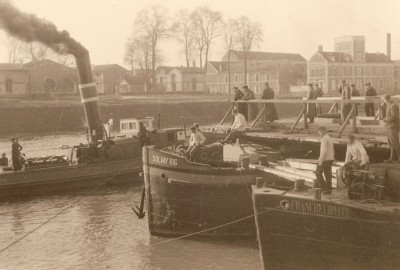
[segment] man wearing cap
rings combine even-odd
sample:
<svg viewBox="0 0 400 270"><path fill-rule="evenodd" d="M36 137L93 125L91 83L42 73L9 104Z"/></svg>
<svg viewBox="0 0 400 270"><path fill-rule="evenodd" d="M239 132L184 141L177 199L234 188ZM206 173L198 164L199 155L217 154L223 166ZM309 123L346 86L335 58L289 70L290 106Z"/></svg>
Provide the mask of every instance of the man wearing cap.
<svg viewBox="0 0 400 270"><path fill-rule="evenodd" d="M318 187L322 188L325 193L331 193L332 187L332 167L335 153L332 138L328 134L325 127L321 126L318 130L318 132L321 138L320 153L316 170L317 183ZM325 175L325 180L324 178Z"/></svg>
<svg viewBox="0 0 400 270"><path fill-rule="evenodd" d="M245 115L247 121L250 121L255 119L258 111L257 104L255 103L248 103L247 106L247 115ZM244 95L242 99L247 101L255 99L255 94L246 84L244 87L243 85L244 92L243 90Z"/></svg>
<svg viewBox="0 0 400 270"><path fill-rule="evenodd" d="M370 82L369 81L366 85L366 93L365 95L368 99L368 97L372 98L377 96L377 94L375 88L373 87L372 86ZM374 103L365 103L365 108L366 116L374 117L375 116L375 112Z"/></svg>
<svg viewBox="0 0 400 270"><path fill-rule="evenodd" d="M15 138L14 138L11 140L12 144L12 158L13 170L16 171L20 171L22 168L20 160L20 155L21 157L20 151L22 150L22 146L19 144Z"/></svg>
<svg viewBox="0 0 400 270"><path fill-rule="evenodd" d="M385 94L382 98L387 107L386 110L386 116L383 120L385 123L385 127L387 132L388 138L388 142L391 151L389 159L383 162L391 163L400 160L400 152L399 133L400 129L399 116L399 109L398 105L396 105L388 94Z"/></svg>
<svg viewBox="0 0 400 270"><path fill-rule="evenodd" d="M316 103L308 103L307 106L307 116L309 119L309 123L314 123L314 118L315 118L317 114L316 107ZM312 83L308 84L309 87L307 99L309 100L313 100L317 99L316 93L314 87Z"/></svg>
<svg viewBox="0 0 400 270"><path fill-rule="evenodd" d="M198 152L201 147L202 146L203 146L206 141L206 139L203 134L199 131L198 132L198 128L194 126L190 127L192 133L191 134L190 140L189 142L189 146L186 153L187 153L188 158L192 158L195 156L196 152Z"/></svg>
<svg viewBox="0 0 400 270"><path fill-rule="evenodd" d="M323 90L319 85L318 83L315 83L315 88L316 98L322 97L324 94ZM317 112L320 114L322 114L322 106L320 104L316 104L317 108Z"/></svg>
<svg viewBox="0 0 400 270"><path fill-rule="evenodd" d="M264 103L264 121L266 121L273 122L273 121L278 119L278 117L276 109L273 103ZM265 87L262 94L261 99L274 99L274 90L271 88L269 83L267 81L265 84Z"/></svg>
<svg viewBox="0 0 400 270"><path fill-rule="evenodd" d="M232 113L234 117L234 122L231 127L228 131L228 135L224 140L220 140L220 143L224 144L225 143L230 143L235 142L236 138L241 134L242 134L246 131L247 123L246 119L243 114L239 113L237 109L235 107L232 111Z"/></svg>
<svg viewBox="0 0 400 270"><path fill-rule="evenodd" d="M353 161L360 164L360 166L363 166L369 162L369 158L367 153L362 143L356 140L354 135L350 133L347 137L347 148L346 152L345 163L352 161Z"/></svg>

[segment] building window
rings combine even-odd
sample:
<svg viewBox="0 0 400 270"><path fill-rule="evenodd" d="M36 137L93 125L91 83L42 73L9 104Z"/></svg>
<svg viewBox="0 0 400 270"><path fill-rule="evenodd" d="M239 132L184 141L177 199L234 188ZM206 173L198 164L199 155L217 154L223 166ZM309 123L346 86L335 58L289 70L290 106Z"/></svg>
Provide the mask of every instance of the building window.
<svg viewBox="0 0 400 270"><path fill-rule="evenodd" d="M310 70L310 77L315 77L316 76L315 71L315 69L313 68L311 69Z"/></svg>
<svg viewBox="0 0 400 270"><path fill-rule="evenodd" d="M318 86L322 89L324 89L325 83L326 82L322 80L318 82Z"/></svg>
<svg viewBox="0 0 400 270"><path fill-rule="evenodd" d="M388 79L386 82L386 86L388 90L391 89L392 85L391 87L391 81Z"/></svg>
<svg viewBox="0 0 400 270"><path fill-rule="evenodd" d="M337 75L337 71L336 67L332 67L331 70L331 74L332 76L336 76Z"/></svg>
<svg viewBox="0 0 400 270"><path fill-rule="evenodd" d="M256 84L256 92L259 93L261 92L261 89L259 84Z"/></svg>
<svg viewBox="0 0 400 270"><path fill-rule="evenodd" d="M224 82L227 83L228 83L228 75L225 75L224 78Z"/></svg>
<svg viewBox="0 0 400 270"><path fill-rule="evenodd" d="M357 67L356 70L356 76L362 76L362 67Z"/></svg>
<svg viewBox="0 0 400 270"><path fill-rule="evenodd" d="M346 76L351 76L352 75L351 72L351 68L350 67L346 67Z"/></svg>
<svg viewBox="0 0 400 270"><path fill-rule="evenodd" d="M12 84L12 80L10 79L6 79L5 84L7 94L8 93L12 93L12 86L13 86Z"/></svg>
<svg viewBox="0 0 400 270"><path fill-rule="evenodd" d="M269 82L271 81L271 73L270 72L266 72L266 80L264 81Z"/></svg>
<svg viewBox="0 0 400 270"><path fill-rule="evenodd" d="M371 69L372 68L368 67L366 69L366 76L371 76Z"/></svg>
<svg viewBox="0 0 400 270"><path fill-rule="evenodd" d="M382 76L382 69L379 67L377 70L377 74L378 76Z"/></svg>
<svg viewBox="0 0 400 270"><path fill-rule="evenodd" d="M336 82L336 80L331 80L331 89L332 91L336 91L337 87Z"/></svg>
<svg viewBox="0 0 400 270"><path fill-rule="evenodd" d="M357 89L362 89L363 85L363 82L360 78L358 81L357 79L357 87L356 85Z"/></svg>
<svg viewBox="0 0 400 270"><path fill-rule="evenodd" d="M258 82L259 82L259 73L256 73L255 76L255 81Z"/></svg>
<svg viewBox="0 0 400 270"><path fill-rule="evenodd" d="M391 76L392 72L391 68L389 67L387 67L386 70L386 74L387 76Z"/></svg>
<svg viewBox="0 0 400 270"><path fill-rule="evenodd" d="M381 78L379 81L379 86L378 84L379 88L379 89L383 89L384 86L383 81Z"/></svg>
<svg viewBox="0 0 400 270"><path fill-rule="evenodd" d="M191 82L192 84L192 90L195 91L197 90L197 82L195 78L193 78Z"/></svg>
<svg viewBox="0 0 400 270"><path fill-rule="evenodd" d="M234 76L234 80L235 82L239 82L238 79L238 75L236 73Z"/></svg>
<svg viewBox="0 0 400 270"><path fill-rule="evenodd" d="M160 79L160 84L163 84L164 80L164 77L160 77L159 81Z"/></svg>
<svg viewBox="0 0 400 270"><path fill-rule="evenodd" d="M323 68L319 68L317 71L317 76L319 76L320 77L325 75L325 69Z"/></svg>
<svg viewBox="0 0 400 270"><path fill-rule="evenodd" d="M344 75L344 71L343 68L340 67L338 70L339 72L339 77L342 77Z"/></svg>

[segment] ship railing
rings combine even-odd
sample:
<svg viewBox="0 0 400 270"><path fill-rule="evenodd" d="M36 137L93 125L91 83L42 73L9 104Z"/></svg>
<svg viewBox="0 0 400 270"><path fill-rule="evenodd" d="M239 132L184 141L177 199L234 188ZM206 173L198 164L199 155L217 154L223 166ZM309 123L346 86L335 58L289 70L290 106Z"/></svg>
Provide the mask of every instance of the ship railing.
<svg viewBox="0 0 400 270"><path fill-rule="evenodd" d="M262 108L258 113L256 117L250 124L250 128L254 128L260 118L263 114L266 108L266 104L270 103L277 104L303 104L302 108L290 129L290 133L295 130L301 119L303 119L303 128L308 129L307 115L309 104L332 104L327 114L331 114L336 108L340 107L341 118L341 122L338 134L342 134L348 124L351 122L352 126L351 129L352 133L357 133L357 106L363 104L370 103L379 104L378 109L373 120L377 120L381 119L382 115L383 100L378 97L374 98L362 97L352 97L352 99L344 99L340 97L321 97L316 99L297 98L273 99L263 99L241 100L233 102L232 105L224 115L219 124L223 125L226 120L231 113L234 107L237 107L238 103L247 103L249 105L253 103L258 104L262 104ZM344 104L352 104L351 108L347 116L343 116L343 108ZM393 101L398 104L400 101L400 96L391 96Z"/></svg>

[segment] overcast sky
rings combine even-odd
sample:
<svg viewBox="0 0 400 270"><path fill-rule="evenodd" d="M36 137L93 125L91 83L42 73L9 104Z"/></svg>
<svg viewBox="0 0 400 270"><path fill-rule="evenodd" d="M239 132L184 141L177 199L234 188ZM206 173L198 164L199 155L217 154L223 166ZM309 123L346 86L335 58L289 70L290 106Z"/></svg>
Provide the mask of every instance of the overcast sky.
<svg viewBox="0 0 400 270"><path fill-rule="evenodd" d="M164 5L169 11L169 15L173 16L181 8L191 8L202 5L206 5L222 13L224 20L244 15L253 20L259 21L263 26L264 40L258 49L263 51L301 53L307 60L316 50L318 45L323 45L325 51L333 50L333 41L334 37L346 35L366 35L366 51L371 52L378 52L386 53L386 32L392 33L392 59L400 59L400 1L396 0L249 0L119 0L13 0L14 4L23 11L34 13L55 23L59 28L68 30L72 36L89 49L93 64L123 63L124 44L131 32L132 24L137 12L148 6L155 5ZM185 63L180 47L171 39L162 44L162 53L165 59L164 64L173 65L180 65ZM218 41L212 47L209 59L218 60L224 52ZM7 59L3 42L5 33L0 33L0 62L6 62Z"/></svg>

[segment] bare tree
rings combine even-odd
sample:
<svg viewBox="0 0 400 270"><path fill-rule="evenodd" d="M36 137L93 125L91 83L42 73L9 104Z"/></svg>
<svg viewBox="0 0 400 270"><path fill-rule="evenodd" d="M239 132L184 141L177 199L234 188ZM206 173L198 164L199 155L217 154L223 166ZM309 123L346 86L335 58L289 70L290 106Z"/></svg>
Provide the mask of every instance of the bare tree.
<svg viewBox="0 0 400 270"><path fill-rule="evenodd" d="M181 9L178 13L172 27L172 31L176 34L176 38L178 42L182 44L186 62L187 67L190 67L190 62L193 57L194 52L195 42L192 32L192 22L190 19L190 13L185 9Z"/></svg>
<svg viewBox="0 0 400 270"><path fill-rule="evenodd" d="M237 48L238 42L238 36L236 30L236 22L233 20L229 20L224 26L224 36L223 34L225 48L227 52L228 60L228 101L230 101L231 95L231 75L230 66L231 54L233 50Z"/></svg>
<svg viewBox="0 0 400 270"><path fill-rule="evenodd" d="M49 59L51 53L48 47L45 45L41 43L35 42L31 42L33 43L25 43L23 47L23 51L24 57L27 61L36 61L40 60Z"/></svg>
<svg viewBox="0 0 400 270"><path fill-rule="evenodd" d="M132 71L132 77L133 75L133 71L136 67L140 69L140 73L145 83L145 91L147 91L150 78L153 73L151 69L152 65L152 54L151 41L148 36L139 36L137 37L133 37L129 39L126 44L125 56L124 57L124 62L131 67Z"/></svg>
<svg viewBox="0 0 400 270"><path fill-rule="evenodd" d="M7 49L8 58L8 62L14 64L12 63L22 62L22 48L23 44L22 41L10 36L7 36L6 40L5 41L5 45Z"/></svg>
<svg viewBox="0 0 400 270"><path fill-rule="evenodd" d="M240 47L243 52L244 66L244 83L247 84L247 68L248 52L256 45L261 42L263 37L262 28L261 24L258 22L251 22L248 17L243 16L236 20L235 25L237 35L238 39L238 43Z"/></svg>
<svg viewBox="0 0 400 270"><path fill-rule="evenodd" d="M221 34L222 18L220 11L214 11L204 5L203 7L198 7L193 11L191 15L191 19L193 24L193 36L196 41L199 53L200 61L200 65L203 66L203 61L202 55L204 51L204 59L207 64L211 44L213 40Z"/></svg>
<svg viewBox="0 0 400 270"><path fill-rule="evenodd" d="M134 25L134 31L137 35L142 37L141 40L146 40L145 44L150 47L151 67L151 74L152 82L155 86L155 71L157 62L161 58L158 56L159 50L158 51L159 41L168 36L169 32L167 12L163 7L158 6L154 6L143 10L139 12L135 20Z"/></svg>

